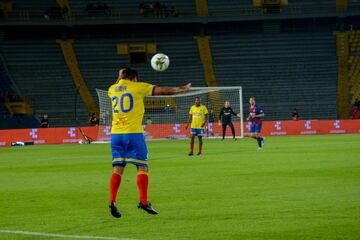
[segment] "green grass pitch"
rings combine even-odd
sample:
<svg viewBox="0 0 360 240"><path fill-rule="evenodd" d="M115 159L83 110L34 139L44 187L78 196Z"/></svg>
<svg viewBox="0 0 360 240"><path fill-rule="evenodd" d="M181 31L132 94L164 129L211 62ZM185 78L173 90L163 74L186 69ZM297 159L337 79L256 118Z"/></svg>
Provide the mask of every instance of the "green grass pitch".
<svg viewBox="0 0 360 240"><path fill-rule="evenodd" d="M126 169L118 197L118 204L124 217L118 219L113 218L108 211L108 183L111 171L111 160L109 144L77 145L50 145L9 148L0 148L0 230L9 230L136 239L142 240L177 239L259 239L296 239L300 240L329 239L360 239L360 135L322 135L324 136L268 137L263 151L258 151L255 141L248 138L237 141L204 140L204 154L200 157L187 157L189 141L165 141L149 142L150 176L149 196L154 206L160 213L156 216L148 215L136 208L138 197L135 167L130 165ZM0 239L50 239L49 237L8 234L0 232Z"/></svg>

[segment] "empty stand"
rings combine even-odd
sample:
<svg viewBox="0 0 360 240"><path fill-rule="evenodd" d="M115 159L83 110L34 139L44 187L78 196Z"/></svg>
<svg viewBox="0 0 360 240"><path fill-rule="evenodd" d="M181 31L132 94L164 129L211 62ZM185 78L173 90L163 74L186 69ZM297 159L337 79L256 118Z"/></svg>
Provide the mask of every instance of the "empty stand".
<svg viewBox="0 0 360 240"><path fill-rule="evenodd" d="M349 41L350 45L351 55L349 58L349 79L351 90L352 100L352 104L356 103L355 102L360 100L360 31L353 31L349 33Z"/></svg>
<svg viewBox="0 0 360 240"><path fill-rule="evenodd" d="M57 6L57 4L55 0L38 0L34 1L24 0L11 0L11 1L13 5L13 9L16 11L33 11L37 12L44 11L52 7Z"/></svg>
<svg viewBox="0 0 360 240"><path fill-rule="evenodd" d="M2 70L0 64L0 94L3 94L8 91L12 91L12 86L11 82Z"/></svg>
<svg viewBox="0 0 360 240"><path fill-rule="evenodd" d="M213 65L218 86L243 86L245 104L249 96L255 95L259 104L265 108L267 120L289 119L292 108L297 108L302 119L336 119L337 70L336 47L335 37L329 32L310 33L252 34L229 33L215 34L211 35L210 46L212 53ZM194 86L206 86L203 68L196 40L191 34L183 34L174 36L160 35L153 37L125 35L121 37L100 37L86 38L80 35L74 38L73 45L79 68L88 87L93 97L97 101L96 88L106 89L117 79L119 67L129 66L138 70L140 75L140 80L157 85L177 86L191 81ZM45 112L49 114L52 125L67 125L86 124L87 111L75 87L61 51L55 40L37 40L19 41L5 41L3 52L9 65L9 69L23 94L31 99L37 116ZM141 42L156 42L158 51L170 55L170 68L164 72L155 72L148 63L129 63L128 55L117 55L116 44L126 42L132 43ZM75 120L75 109L80 121Z"/></svg>
<svg viewBox="0 0 360 240"><path fill-rule="evenodd" d="M234 35L212 36L211 44L217 81L220 86L239 85L243 87L245 102L247 102L248 97L253 95L257 97L258 103L264 107L266 114L266 119L289 119L291 109L298 108L302 119L325 119L336 118L336 85L337 81L336 60L336 45L334 36L330 33L283 34L275 35Z"/></svg>
<svg viewBox="0 0 360 240"><path fill-rule="evenodd" d="M338 65L338 75L337 94L337 98L338 118L344 119L345 118L349 118L349 104L350 94L349 89L350 85L349 82L348 69L349 47L349 40L347 32L336 32L337 55Z"/></svg>
<svg viewBox="0 0 360 240"><path fill-rule="evenodd" d="M83 77L79 68L77 59L73 46L73 40L57 40L62 50L64 57L66 63L72 76L74 83L74 84L80 95L86 107L89 114L93 114L94 113L98 115L99 111L97 107L93 97L92 97L90 92Z"/></svg>
<svg viewBox="0 0 360 240"><path fill-rule="evenodd" d="M156 85L162 85L177 86L188 82L192 82L194 86L205 86L202 65L200 62L198 50L192 35L187 36L171 37L160 37L156 39L152 38L111 38L89 39L78 39L74 42L74 46L78 61L79 67L89 88L92 92L93 96L97 98L95 88L107 89L118 77L119 67L128 66L138 70L141 81L146 81ZM116 50L116 45L121 42L156 42L158 51L166 54L170 56L170 66L168 70L160 73L153 70L149 64L140 63L136 64L130 64L127 56L118 56ZM149 59L153 56L148 56Z"/></svg>
<svg viewBox="0 0 360 240"><path fill-rule="evenodd" d="M23 95L31 100L36 117L41 117L41 115L48 112L51 126L69 126L79 124L86 125L87 113L85 107L77 93L69 71L66 65L60 48L57 44L55 40L13 40L9 41L4 41L2 49L7 62L9 70ZM74 103L77 98L77 104Z"/></svg>
<svg viewBox="0 0 360 240"><path fill-rule="evenodd" d="M121 1L111 0L107 1L85 0L78 0L74 1L71 1L70 4L74 12L80 14L87 12L87 6L91 4L95 6L98 4L102 5L105 4L109 8L108 15L127 16L141 16L139 9L139 4L142 2L146 4L152 4L156 1L131 1L133 0L125 1ZM165 1L159 1L160 3L165 5L169 7L173 7L177 10L179 15L195 15L196 11L195 4L195 0L169 0Z"/></svg>

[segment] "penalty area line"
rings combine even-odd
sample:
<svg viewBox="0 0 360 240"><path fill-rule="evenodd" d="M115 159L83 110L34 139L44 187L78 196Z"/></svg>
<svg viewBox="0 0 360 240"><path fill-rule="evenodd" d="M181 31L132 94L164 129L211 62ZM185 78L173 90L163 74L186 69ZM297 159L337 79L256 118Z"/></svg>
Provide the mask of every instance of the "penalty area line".
<svg viewBox="0 0 360 240"><path fill-rule="evenodd" d="M0 228L0 234L6 234L23 235L38 236L45 237L74 239L84 239L103 240L135 240L137 239L127 238L107 237L95 236L75 235L55 234L51 233L37 232L17 231L13 230L1 230Z"/></svg>

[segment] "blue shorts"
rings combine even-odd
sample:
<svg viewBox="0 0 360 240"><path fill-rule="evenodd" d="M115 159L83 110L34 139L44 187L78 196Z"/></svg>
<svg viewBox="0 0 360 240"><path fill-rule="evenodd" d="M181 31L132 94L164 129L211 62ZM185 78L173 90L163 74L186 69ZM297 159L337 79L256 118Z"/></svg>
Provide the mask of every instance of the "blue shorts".
<svg viewBox="0 0 360 240"><path fill-rule="evenodd" d="M262 125L251 125L250 132L253 133L260 133L261 131Z"/></svg>
<svg viewBox="0 0 360 240"><path fill-rule="evenodd" d="M111 137L112 166L116 165L133 164L139 166L147 166L147 160L148 152L144 136L142 133L136 133L132 134L112 134Z"/></svg>
<svg viewBox="0 0 360 240"><path fill-rule="evenodd" d="M204 136L204 129L192 128L191 128L190 132L192 136Z"/></svg>

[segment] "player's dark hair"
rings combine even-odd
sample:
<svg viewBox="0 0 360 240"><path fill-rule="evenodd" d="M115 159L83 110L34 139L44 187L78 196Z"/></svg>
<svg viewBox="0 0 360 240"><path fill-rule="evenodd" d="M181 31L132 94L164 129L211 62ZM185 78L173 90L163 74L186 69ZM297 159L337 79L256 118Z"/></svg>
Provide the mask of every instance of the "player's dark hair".
<svg viewBox="0 0 360 240"><path fill-rule="evenodd" d="M254 99L255 101L255 97L254 96L250 96L250 99Z"/></svg>
<svg viewBox="0 0 360 240"><path fill-rule="evenodd" d="M131 75L133 70L129 68L124 68L122 71L121 76L119 76L123 79L131 79Z"/></svg>
<svg viewBox="0 0 360 240"><path fill-rule="evenodd" d="M130 78L130 80L135 80L133 79L138 78L138 72L135 70L131 69Z"/></svg>

